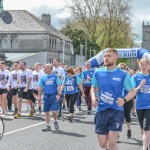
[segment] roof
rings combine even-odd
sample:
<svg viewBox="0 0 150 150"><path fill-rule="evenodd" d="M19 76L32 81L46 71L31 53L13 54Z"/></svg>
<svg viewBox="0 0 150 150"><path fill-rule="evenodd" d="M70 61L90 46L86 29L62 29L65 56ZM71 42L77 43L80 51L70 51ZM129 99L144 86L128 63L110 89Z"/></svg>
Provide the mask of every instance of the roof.
<svg viewBox="0 0 150 150"><path fill-rule="evenodd" d="M7 32L39 32L46 32L52 35L59 37L68 41L72 41L71 40L58 30L54 27L45 23L35 16L29 12L25 10L7 10L6 12L10 13L12 18L12 22L9 24L4 23L4 21L3 21L1 16L0 18L0 32L4 33Z"/></svg>
<svg viewBox="0 0 150 150"><path fill-rule="evenodd" d="M38 53L5 53L5 57L7 57L6 60L13 61L18 61L22 59L24 59L37 54Z"/></svg>

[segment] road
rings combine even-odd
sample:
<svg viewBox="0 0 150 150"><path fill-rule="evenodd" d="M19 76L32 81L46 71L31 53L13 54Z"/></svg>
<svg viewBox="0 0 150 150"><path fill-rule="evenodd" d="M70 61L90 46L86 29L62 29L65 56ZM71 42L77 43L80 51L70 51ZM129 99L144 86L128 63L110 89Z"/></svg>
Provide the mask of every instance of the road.
<svg viewBox="0 0 150 150"><path fill-rule="evenodd" d="M4 120L5 124L5 133L3 138L0 142L0 150L99 150L99 148L97 140L96 135L94 132L94 123L93 123L95 111L93 111L91 115L87 115L86 110L86 106L82 106L83 110L74 116L74 121L73 123L69 123L65 116L66 116L67 113L64 109L63 117L64 118L58 121L59 122L60 130L56 132L53 125L53 121L51 118L51 125L52 131L50 132L44 132L44 133L40 130L45 126L44 117L44 112L40 115L37 114L33 117L28 117L28 112L25 111L25 104L24 104L22 118L18 119L14 119L11 112L10 114L2 116ZM142 144L139 124L137 118L132 118L132 138L130 139L126 139L126 127L125 123L123 126L123 130L120 134L120 136L118 146L119 146L119 150L142 150Z"/></svg>

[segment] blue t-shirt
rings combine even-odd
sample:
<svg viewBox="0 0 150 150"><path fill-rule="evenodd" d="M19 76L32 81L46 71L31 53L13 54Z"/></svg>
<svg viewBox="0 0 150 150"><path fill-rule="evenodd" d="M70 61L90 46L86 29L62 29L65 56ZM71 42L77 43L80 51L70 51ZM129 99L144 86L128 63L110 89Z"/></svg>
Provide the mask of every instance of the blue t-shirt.
<svg viewBox="0 0 150 150"><path fill-rule="evenodd" d="M79 74L75 75L81 79L82 77L81 76L82 74L81 73Z"/></svg>
<svg viewBox="0 0 150 150"><path fill-rule="evenodd" d="M58 76L54 74L49 74L51 75L44 75L40 80L39 85L42 89L43 87L44 94L47 94L54 95L58 93L57 86L60 85L61 85L61 80Z"/></svg>
<svg viewBox="0 0 150 150"><path fill-rule="evenodd" d="M125 97L128 93L128 91L124 89L123 93L123 97ZM130 79L132 76L129 74ZM133 79L131 79L131 80L132 80Z"/></svg>
<svg viewBox="0 0 150 150"><path fill-rule="evenodd" d="M95 88L99 87L97 88L101 89L99 91L99 102L98 106L97 111L102 111L107 109L110 108L118 110L122 110L123 112L123 106L121 107L119 107L116 101L117 101L117 98L122 98L123 96L123 91L124 89L128 91L129 91L133 88L132 84L131 79L127 73L123 71L119 68L117 68L113 70L107 70L106 68L102 68L96 71L95 72L92 79L92 86Z"/></svg>
<svg viewBox="0 0 150 150"><path fill-rule="evenodd" d="M136 109L150 109L150 75L144 75L140 73L138 73L132 77L132 81L133 85L135 88L139 86L141 81L144 79L146 80L146 84L142 86L140 90L137 92L136 97Z"/></svg>
<svg viewBox="0 0 150 150"><path fill-rule="evenodd" d="M81 80L78 76L74 76L70 77L68 76L64 78L63 83L64 85L65 83L65 93L69 95L74 94L78 92L78 85L81 84Z"/></svg>
<svg viewBox="0 0 150 150"><path fill-rule="evenodd" d="M88 78L88 76L92 78L95 71L96 70L91 69L89 70L84 70L82 73L81 77L84 81L84 86L92 86L91 81L93 80L88 80L87 76Z"/></svg>

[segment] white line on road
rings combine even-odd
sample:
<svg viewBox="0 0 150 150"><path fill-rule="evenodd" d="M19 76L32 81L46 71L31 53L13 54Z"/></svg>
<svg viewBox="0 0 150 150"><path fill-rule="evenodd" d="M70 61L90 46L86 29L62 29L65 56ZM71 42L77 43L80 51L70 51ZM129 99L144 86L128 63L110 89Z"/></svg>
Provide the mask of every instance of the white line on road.
<svg viewBox="0 0 150 150"><path fill-rule="evenodd" d="M5 133L4 132L4 136L7 135L15 133L21 131L34 127L38 126L45 123L45 121L43 122L29 126L22 128L12 131Z"/></svg>

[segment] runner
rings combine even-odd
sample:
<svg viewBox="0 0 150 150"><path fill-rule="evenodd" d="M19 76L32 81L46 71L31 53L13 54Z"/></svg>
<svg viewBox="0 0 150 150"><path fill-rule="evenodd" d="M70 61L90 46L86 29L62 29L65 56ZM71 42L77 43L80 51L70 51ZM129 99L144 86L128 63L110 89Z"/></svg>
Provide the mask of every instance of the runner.
<svg viewBox="0 0 150 150"><path fill-rule="evenodd" d="M80 90L79 89L77 101L77 105L76 112L81 111L81 109L82 97L81 99L82 94ZM76 74L81 80L82 78L81 79L82 72L82 67L76 67Z"/></svg>
<svg viewBox="0 0 150 150"><path fill-rule="evenodd" d="M97 134L98 139L101 149L106 149L108 145L111 150L118 150L117 144L117 140L119 132L120 131L122 130L122 125L124 120L124 116L123 107L124 103L128 101L133 98L134 95L135 97L135 90L130 90L133 88L132 85L131 80L128 74L120 69L116 67L116 62L118 58L118 54L116 50L112 48L108 48L105 53L104 56L104 65L107 66L96 71L95 72L93 76L92 82L91 93L93 105L96 106L98 105L95 117L95 131ZM123 90L124 89L125 89L129 92L126 97L123 98L122 94ZM99 103L96 97L96 92L98 87L99 89Z"/></svg>
<svg viewBox="0 0 150 150"><path fill-rule="evenodd" d="M91 69L91 65L89 61L87 61L86 64L86 68L82 73L81 77L83 81L83 84L85 96L87 104L88 109L87 107L87 113L90 114L91 114L92 106L91 95L90 91L92 83L91 85L91 82L92 78L95 71L96 70Z"/></svg>
<svg viewBox="0 0 150 150"><path fill-rule="evenodd" d="M51 131L50 122L50 112L51 110L53 115L54 121L54 125L56 130L60 129L59 128L57 120L58 112L57 113L58 107L58 100L60 99L61 93L60 95L61 86L61 82L60 78L56 75L52 73L53 68L52 64L46 64L45 67L45 71L46 75L44 75L41 79L39 83L39 92L38 97L41 97L43 91L44 106L45 118L46 123L46 127L42 129L43 132L50 131Z"/></svg>
<svg viewBox="0 0 150 150"><path fill-rule="evenodd" d="M8 85L9 73L10 73L7 69L6 71L6 66L4 61L1 61L0 64L0 99L2 108L2 112L3 114L7 113L7 96L8 90L7 92Z"/></svg>
<svg viewBox="0 0 150 150"><path fill-rule="evenodd" d="M63 68L59 66L59 60L58 59L54 59L53 62L53 73L57 75L62 79L65 77L65 72Z"/></svg>
<svg viewBox="0 0 150 150"><path fill-rule="evenodd" d="M81 79L79 77L75 76L74 77L74 72L72 68L68 68L70 69L67 69L67 72L68 76L64 78L63 83L61 89L62 92L65 87L65 95L66 99L69 103L69 113L70 113L68 117L68 119L71 123L72 121L72 120L74 112L74 105L77 99L78 95L78 88L79 88L81 92L83 97L85 96L84 93L81 82Z"/></svg>
<svg viewBox="0 0 150 150"><path fill-rule="evenodd" d="M54 59L53 62L53 73L60 77L60 78L62 82L65 76L66 76L65 73L64 69L62 68L64 65L61 67L59 65L59 60L58 59ZM60 99L58 102L58 118L60 118L62 114L62 110L61 112L62 108L62 104L64 99L64 91L62 91Z"/></svg>
<svg viewBox="0 0 150 150"><path fill-rule="evenodd" d="M132 79L133 79L133 84L136 89L137 94L136 97L136 108L137 114L141 129L141 131L143 138L143 150L148 150L149 148L148 149L150 142L150 60L146 59L141 59L139 62L139 66L141 70L141 72L134 75Z"/></svg>
<svg viewBox="0 0 150 150"><path fill-rule="evenodd" d="M13 118L17 118L16 119L21 117L21 116L22 100L25 99L27 99L29 102L31 110L29 114L29 117L32 117L34 113L33 103L35 103L35 99L33 95L32 88L32 81L33 75L31 70L27 69L26 64L26 62L21 62L20 65L20 70L21 70L19 74L19 84L20 82L18 93L19 100L18 105L18 112L16 116Z"/></svg>
<svg viewBox="0 0 150 150"><path fill-rule="evenodd" d="M124 114L127 127L127 138L131 138L131 116L130 116L133 105L133 99L124 104ZM126 71L126 64L125 63L121 63L117 65L119 66L118 67L123 70ZM125 97L128 93L128 91L124 90L124 94L123 97ZM130 76L131 78L131 75Z"/></svg>
<svg viewBox="0 0 150 150"><path fill-rule="evenodd" d="M36 99L37 99L39 87L38 84L38 83L40 80L45 74L41 69L40 67L40 63L36 63L35 66L35 70L31 73L33 73L33 79L32 84L33 94L34 94ZM38 97L39 98L38 101L38 106L39 114L41 114L42 101L42 97Z"/></svg>
<svg viewBox="0 0 150 150"><path fill-rule="evenodd" d="M9 83L8 81L9 85L9 88L10 86L11 87L11 91L10 88L8 90L10 90L10 92L12 96L15 110L14 109L14 114L15 116L18 112L18 108L17 110L18 104L18 93L19 81L19 77L20 69L19 71L20 63L16 61L16 62L13 63L13 68L14 70L10 72L9 79Z"/></svg>

